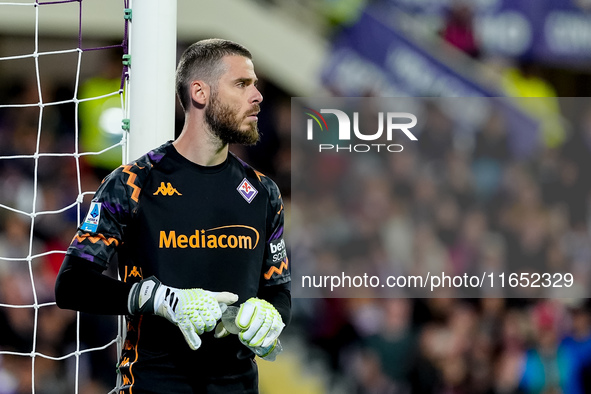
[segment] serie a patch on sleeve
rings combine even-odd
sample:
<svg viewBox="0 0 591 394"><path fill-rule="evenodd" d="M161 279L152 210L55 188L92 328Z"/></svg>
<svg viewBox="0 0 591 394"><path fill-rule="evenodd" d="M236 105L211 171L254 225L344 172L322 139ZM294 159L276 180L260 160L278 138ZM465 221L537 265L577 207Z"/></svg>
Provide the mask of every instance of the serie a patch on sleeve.
<svg viewBox="0 0 591 394"><path fill-rule="evenodd" d="M92 232L96 232L100 218L101 214L101 202L92 202L88 213L85 220L81 226L81 230L86 231Z"/></svg>

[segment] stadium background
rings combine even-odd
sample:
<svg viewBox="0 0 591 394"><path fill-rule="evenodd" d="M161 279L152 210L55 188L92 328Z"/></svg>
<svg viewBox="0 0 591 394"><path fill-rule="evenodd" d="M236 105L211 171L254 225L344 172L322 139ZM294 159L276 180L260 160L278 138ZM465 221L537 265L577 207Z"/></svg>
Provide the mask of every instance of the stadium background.
<svg viewBox="0 0 591 394"><path fill-rule="evenodd" d="M385 95L454 96L463 85L476 94L541 97L535 110L516 99L514 105L552 128L540 131L533 151L524 158L511 154L507 128L491 120L466 148L450 119L434 108L411 163L393 158L381 176L355 179L365 193L354 211L329 194L316 204L319 213L331 211L320 229L341 229L365 222L368 232L397 240L395 251L382 250L361 261L364 266L377 267L405 254L407 264L444 261L459 268L471 261L543 261L546 266L588 273L591 260L589 194L591 183L585 175L591 149L591 71L591 26L589 1L473 1L465 9L450 1L303 1L227 1L197 3L179 0L179 51L194 40L214 36L240 41L252 50L264 100L259 125L264 137L258 146L234 151L278 182L287 201L291 193L290 97L324 95L374 96ZM286 351L278 363L260 363L262 393L591 393L591 322L585 292L577 299L457 299L319 298L294 299L294 321L284 334ZM35 151L38 109L0 109L0 156ZM45 160L39 171L41 209L51 210L76 197L75 174L71 158ZM40 310L36 349L51 355L65 354L75 346L74 313L51 307ZM451 75L462 83L426 85L410 74L397 74L364 48L401 42L422 57L428 76ZM0 103L38 102L31 60L0 62ZM77 7L66 4L52 6L40 28L40 47L48 49L77 46ZM0 160L0 203L24 207L31 206L32 164L25 160ZM120 1L109 0L96 14L83 14L85 46L110 45L121 41ZM41 151L73 152L74 118L72 106L64 105L46 109ZM0 350L31 351L33 311L0 307ZM81 88L97 91L120 81L120 52L109 50L84 55ZM113 387L114 348L82 356L81 393L105 393ZM67 248L77 222L73 211L37 223L33 247L38 251ZM3 209L0 213L0 257L22 257L28 255L29 222ZM74 55L41 62L42 83L54 100L73 97ZM28 270L20 264L1 261L0 266L0 304L32 303ZM72 360L56 361L36 360L36 393L63 393L72 390ZM0 389L1 393L31 393L31 359L5 355L0 358ZM0 56L33 52L31 23L5 15L0 26ZM85 315L80 326L83 346L103 345L115 336L115 319ZM53 283L62 258L56 254L35 262L36 289L41 301L52 301ZM80 117L82 144L109 143L109 136L96 129L97 109L90 107ZM84 164L82 175L83 190L94 190L117 156ZM343 171L337 158L317 165L317 182L329 182ZM320 268L335 269L338 252L310 257ZM564 22L553 39L545 19L557 11ZM371 37L377 13L388 33ZM482 184L483 172L496 174L496 182ZM377 209L391 204L389 216L379 217ZM576 97L580 99L557 101L554 97ZM393 190L382 187L395 179ZM298 220L293 210L287 221Z"/></svg>

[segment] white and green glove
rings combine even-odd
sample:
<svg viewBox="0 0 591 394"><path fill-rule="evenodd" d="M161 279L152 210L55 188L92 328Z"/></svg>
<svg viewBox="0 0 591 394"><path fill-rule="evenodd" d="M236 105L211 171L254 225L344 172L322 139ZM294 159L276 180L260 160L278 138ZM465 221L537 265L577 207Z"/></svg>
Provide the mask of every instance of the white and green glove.
<svg viewBox="0 0 591 394"><path fill-rule="evenodd" d="M249 299L241 305L235 321L240 331L238 335L241 342L248 347L252 348L256 354L264 358L273 351L278 342L278 338L285 326L279 313L275 307L267 301L254 297Z"/></svg>
<svg viewBox="0 0 591 394"><path fill-rule="evenodd" d="M193 350L199 349L201 342L200 335L207 331L212 331L221 317L227 306L237 301L238 295L228 292L212 292L197 288L189 289L179 289L163 285L156 277L152 276L133 285L128 298L128 309L131 315L148 314L155 314L163 317L179 327L186 341Z"/></svg>

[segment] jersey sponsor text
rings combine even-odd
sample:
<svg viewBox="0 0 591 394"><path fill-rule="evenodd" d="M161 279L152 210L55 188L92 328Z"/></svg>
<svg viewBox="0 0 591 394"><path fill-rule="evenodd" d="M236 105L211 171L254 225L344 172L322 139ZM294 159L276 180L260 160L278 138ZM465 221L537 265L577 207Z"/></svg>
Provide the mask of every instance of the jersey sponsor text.
<svg viewBox="0 0 591 394"><path fill-rule="evenodd" d="M213 249L219 248L224 249L241 249L252 250L257 246L259 235L257 230L248 226L236 225L238 226L227 226L204 230L196 230L192 235L178 234L174 230L168 231L160 231L159 242L159 248L189 248L198 249L202 248ZM208 233L213 231L220 230L236 229L237 228L243 228L248 230L252 235L242 234L237 234L222 232L221 234L217 233ZM252 234L257 236L254 240Z"/></svg>

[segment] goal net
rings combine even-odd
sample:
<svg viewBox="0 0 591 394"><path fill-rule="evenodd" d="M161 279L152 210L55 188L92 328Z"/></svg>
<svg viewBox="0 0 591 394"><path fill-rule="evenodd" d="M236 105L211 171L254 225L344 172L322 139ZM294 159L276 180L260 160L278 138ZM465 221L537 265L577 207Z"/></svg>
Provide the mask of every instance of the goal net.
<svg viewBox="0 0 591 394"><path fill-rule="evenodd" d="M122 163L126 152L128 108L125 91L129 73L128 30L131 14L129 1L76 0L72 1L0 1L0 68L0 393L117 392L115 368L122 341L121 320L115 317L93 316L58 309L53 298L55 278L70 241L87 210L94 191L104 175ZM109 24L118 24L116 37L96 36L101 26L86 27L83 22L98 10L107 16Z"/></svg>

